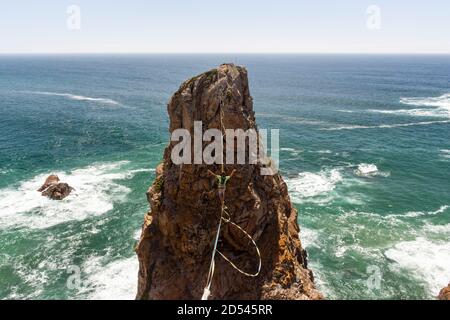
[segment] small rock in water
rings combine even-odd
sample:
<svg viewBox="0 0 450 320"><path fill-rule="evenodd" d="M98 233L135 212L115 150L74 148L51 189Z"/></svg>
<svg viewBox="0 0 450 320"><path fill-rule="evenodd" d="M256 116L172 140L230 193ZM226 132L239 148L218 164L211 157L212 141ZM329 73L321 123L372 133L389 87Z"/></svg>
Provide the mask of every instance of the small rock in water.
<svg viewBox="0 0 450 320"><path fill-rule="evenodd" d="M45 182L38 190L42 195L48 197L53 200L61 200L67 197L71 192L73 190L75 190L66 183L61 183L59 182L60 180L58 176L54 175L50 175L46 180Z"/></svg>

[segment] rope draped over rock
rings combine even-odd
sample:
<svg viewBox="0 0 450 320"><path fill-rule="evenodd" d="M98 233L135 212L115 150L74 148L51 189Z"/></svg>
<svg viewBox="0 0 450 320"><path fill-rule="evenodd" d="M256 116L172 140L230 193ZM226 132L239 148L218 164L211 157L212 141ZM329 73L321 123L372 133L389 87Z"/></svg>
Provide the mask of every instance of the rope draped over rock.
<svg viewBox="0 0 450 320"><path fill-rule="evenodd" d="M235 269L242 274L249 277L257 277L261 270L262 261L260 251L255 241L244 229L232 221L225 205L225 197L226 185L236 171L234 169L231 174L227 176L225 173L223 162L222 162L220 174L216 174L209 170L207 171L216 177L218 184L218 194L221 204L221 213L215 240L208 274L206 284L202 298L202 300L208 300L211 293L211 286L215 270L215 257L217 253ZM232 225L242 232L254 245L258 256L259 262L258 268L256 273L248 273L239 268L226 256L217 249L218 242L222 225L222 223L228 223ZM220 114L220 119L222 134L225 132L223 122L223 113L221 101L219 102Z"/></svg>
<svg viewBox="0 0 450 320"><path fill-rule="evenodd" d="M231 218L224 203L224 198L221 202L221 214L216 235L213 249L211 261L206 284L202 298L202 300L207 300L211 293L210 289L212 282L215 270L215 260L216 252L225 260L236 270L242 274L249 277L257 277L261 270L262 260L259 248L253 238L241 227L235 223L231 221ZM250 273L246 272L239 268L226 256L217 249L218 242L222 225L222 222L231 224L243 233L253 244L256 250L258 256L259 262L257 271L254 273Z"/></svg>

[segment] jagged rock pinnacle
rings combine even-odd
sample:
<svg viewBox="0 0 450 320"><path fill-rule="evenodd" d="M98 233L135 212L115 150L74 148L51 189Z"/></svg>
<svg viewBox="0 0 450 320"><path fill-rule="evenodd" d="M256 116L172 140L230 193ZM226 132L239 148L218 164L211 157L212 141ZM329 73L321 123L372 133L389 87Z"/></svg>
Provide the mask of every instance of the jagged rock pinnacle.
<svg viewBox="0 0 450 320"><path fill-rule="evenodd" d="M157 169L157 177L147 194L151 209L146 215L141 237L136 250L139 258L138 299L201 299L210 262L213 244L221 208L214 179L208 173L208 169L219 171L219 165L191 164L175 165L170 156L175 143L170 141L164 153L164 159ZM261 163L238 165L224 165L227 171L235 169L236 173L228 183L225 202L232 220L249 233L255 240L261 251L262 261L261 274L255 278L247 277L237 272L221 257L216 257L216 270L211 289L213 299L321 299L321 295L314 287L312 272L307 268L306 253L301 244L296 210L290 202L286 185L280 175L264 176L260 174ZM224 64L184 82L169 102L170 132L182 128L194 131L194 121L203 121L203 130L221 127L221 113L223 126L228 129L257 129L246 69L232 64ZM221 234L219 245L221 251L231 258L240 269L255 270L257 262L254 249L236 228L226 224Z"/></svg>

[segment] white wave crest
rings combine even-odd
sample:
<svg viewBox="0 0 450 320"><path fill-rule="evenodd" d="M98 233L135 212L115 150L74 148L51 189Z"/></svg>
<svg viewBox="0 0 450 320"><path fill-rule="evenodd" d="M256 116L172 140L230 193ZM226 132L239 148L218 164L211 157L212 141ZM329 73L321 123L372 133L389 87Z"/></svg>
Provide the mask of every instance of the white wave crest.
<svg viewBox="0 0 450 320"><path fill-rule="evenodd" d="M427 223L424 227L424 231L427 232L440 236L443 236L447 238L447 239L450 238L450 224L438 225Z"/></svg>
<svg viewBox="0 0 450 320"><path fill-rule="evenodd" d="M400 103L407 105L422 107L427 107L425 108L406 109L390 110L368 110L369 112L376 113L388 114L401 115L421 117L439 117L450 118L450 94L445 94L438 97L431 97L423 98L419 97L407 98L401 98Z"/></svg>
<svg viewBox="0 0 450 320"><path fill-rule="evenodd" d="M356 171L355 169L355 174L362 177L369 177L380 176L387 177L391 174L387 172L381 172L375 164L372 164L362 163L358 165Z"/></svg>
<svg viewBox="0 0 450 320"><path fill-rule="evenodd" d="M326 150L311 151L312 153L325 154L330 154L333 152L330 150L324 149Z"/></svg>
<svg viewBox="0 0 450 320"><path fill-rule="evenodd" d="M357 175L364 176L372 176L377 174L378 173L378 169L376 165L374 164L369 164L361 163L363 164L359 164L357 169L355 171Z"/></svg>
<svg viewBox="0 0 450 320"><path fill-rule="evenodd" d="M286 182L290 191L292 200L297 203L301 203L306 198L315 197L329 192L333 190L338 183L342 181L342 175L338 169L333 169L331 170L323 170L319 173L303 172L298 174L298 177L289 179L286 179Z"/></svg>
<svg viewBox="0 0 450 320"><path fill-rule="evenodd" d="M442 150L440 150L440 156L444 159L450 159L450 150L444 149Z"/></svg>
<svg viewBox="0 0 450 320"><path fill-rule="evenodd" d="M142 231L142 230L140 227L133 235L133 239L136 239L134 240L139 241L141 237Z"/></svg>
<svg viewBox="0 0 450 320"><path fill-rule="evenodd" d="M281 148L280 151L283 151L291 153L291 155L296 156L303 152L304 151L300 149L288 148Z"/></svg>
<svg viewBox="0 0 450 320"><path fill-rule="evenodd" d="M419 212L414 211L412 212L408 212L403 215L400 216L404 217L416 217L425 216L436 215L441 214L447 211L448 208L450 208L448 205L442 205L438 210L434 211L423 212L419 211Z"/></svg>
<svg viewBox="0 0 450 320"><path fill-rule="evenodd" d="M375 129L379 128L384 129L415 126L420 126L438 124L445 124L450 123L450 120L443 120L439 121L430 121L418 122L410 123L392 124L370 125L344 125L336 127L327 128L323 128L319 130L328 131L351 130L360 129Z"/></svg>
<svg viewBox="0 0 450 320"><path fill-rule="evenodd" d="M22 183L16 189L10 188L0 189L0 228L7 228L13 226L18 226L36 229L42 229L73 220L83 220L90 216L101 215L111 210L115 202L124 202L130 189L118 183L118 180L128 179L132 177L133 171L122 170L121 166L126 165L127 161L120 162L96 164L69 172L56 172L60 179L75 188L69 197L61 201L54 201L42 196L37 190L43 183L48 175L42 174Z"/></svg>
<svg viewBox="0 0 450 320"><path fill-rule="evenodd" d="M303 227L301 227L299 235L300 239L301 239L302 245L305 248L315 247L319 248L319 235L318 231L309 228Z"/></svg>
<svg viewBox="0 0 450 320"><path fill-rule="evenodd" d="M385 114L404 115L408 116L427 117L447 117L449 116L449 112L445 110L437 109L409 109L387 110L378 110L372 109L367 111L370 111L368 112Z"/></svg>
<svg viewBox="0 0 450 320"><path fill-rule="evenodd" d="M87 276L86 283L88 287L80 291L89 291L88 298L91 300L132 300L136 297L137 287L138 263L138 258L134 256L129 258L114 261L104 265L102 263L103 258L97 257L93 258L85 263L82 270Z"/></svg>
<svg viewBox="0 0 450 320"><path fill-rule="evenodd" d="M362 111L358 110L352 110L344 109L340 109L335 111L338 111L336 112L347 113L358 113Z"/></svg>
<svg viewBox="0 0 450 320"><path fill-rule="evenodd" d="M450 244L447 242L433 242L424 238L420 237L413 241L400 242L385 252L385 256L395 262L394 268L402 270L408 270L418 280L424 282L431 295L436 296L441 288L447 285L450 278Z"/></svg>
<svg viewBox="0 0 450 320"><path fill-rule="evenodd" d="M45 95L63 97L67 98L71 100L81 101L98 102L104 104L115 105L119 105L120 103L114 100L106 98L95 98L79 95L68 93L45 92L42 91L33 91L28 93L31 93L29 94Z"/></svg>
<svg viewBox="0 0 450 320"><path fill-rule="evenodd" d="M422 97L402 98L401 97L400 102L407 105L421 106L434 107L446 109L450 112L450 94L445 94L438 97Z"/></svg>

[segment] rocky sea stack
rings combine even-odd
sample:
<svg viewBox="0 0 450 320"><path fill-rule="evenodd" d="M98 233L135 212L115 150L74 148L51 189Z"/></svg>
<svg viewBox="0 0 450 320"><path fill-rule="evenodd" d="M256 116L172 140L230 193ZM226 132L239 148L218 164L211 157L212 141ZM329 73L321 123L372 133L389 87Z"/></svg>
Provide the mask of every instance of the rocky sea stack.
<svg viewBox="0 0 450 320"><path fill-rule="evenodd" d="M171 159L171 151L178 142L170 142L164 153L164 160L157 168L157 177L147 194L151 209L145 216L141 237L136 249L139 260L138 290L137 299L200 299L205 285L221 210L215 179L208 174L208 169L216 172L220 171L220 165L175 165ZM252 236L260 249L262 260L262 267L260 275L253 278L240 274L221 257L217 256L214 276L211 289L211 299L322 299L321 294L315 289L312 272L307 267L307 255L300 242L296 208L292 206L285 183L279 174L266 176L260 174L261 164L225 165L226 172L237 171L228 183L225 202L232 220ZM232 64L226 64L184 82L171 99L168 106L171 134L175 129L184 128L194 133L194 121L202 121L204 130L213 128L221 129L221 113L223 125L226 129L257 129L246 69ZM219 249L240 268L250 271L257 270L258 262L254 248L240 231L225 223L220 237Z"/></svg>
<svg viewBox="0 0 450 320"><path fill-rule="evenodd" d="M41 195L49 198L53 200L62 200L70 195L70 194L74 189L66 183L60 182L59 176L53 175L49 175L43 185L36 191L41 192Z"/></svg>

